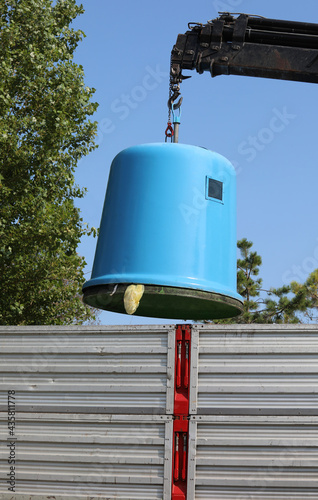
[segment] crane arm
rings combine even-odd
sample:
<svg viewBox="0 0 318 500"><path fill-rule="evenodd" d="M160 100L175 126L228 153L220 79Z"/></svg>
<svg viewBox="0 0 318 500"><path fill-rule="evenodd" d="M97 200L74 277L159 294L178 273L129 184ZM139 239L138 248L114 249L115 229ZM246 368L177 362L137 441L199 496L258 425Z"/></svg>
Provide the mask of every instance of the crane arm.
<svg viewBox="0 0 318 500"><path fill-rule="evenodd" d="M171 83L177 85L185 78L182 74L182 70L196 70L199 74L209 70L212 77L229 74L318 83L318 24L276 20L242 14L235 16L224 12L221 16L205 24L195 23L189 23L189 30L184 34L179 34L171 55Z"/></svg>

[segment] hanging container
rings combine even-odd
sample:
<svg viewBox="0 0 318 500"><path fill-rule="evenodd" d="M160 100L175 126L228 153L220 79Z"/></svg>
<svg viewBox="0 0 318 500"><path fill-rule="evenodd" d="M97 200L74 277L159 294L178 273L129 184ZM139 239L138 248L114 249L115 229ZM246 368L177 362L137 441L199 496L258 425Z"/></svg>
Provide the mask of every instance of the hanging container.
<svg viewBox="0 0 318 500"><path fill-rule="evenodd" d="M231 317L240 313L242 309L242 299L236 291L236 181L234 169L230 162L220 155L203 148L175 143L136 145L119 153L112 162L91 279L83 285L84 302L95 307L121 313L166 318L199 320Z"/></svg>

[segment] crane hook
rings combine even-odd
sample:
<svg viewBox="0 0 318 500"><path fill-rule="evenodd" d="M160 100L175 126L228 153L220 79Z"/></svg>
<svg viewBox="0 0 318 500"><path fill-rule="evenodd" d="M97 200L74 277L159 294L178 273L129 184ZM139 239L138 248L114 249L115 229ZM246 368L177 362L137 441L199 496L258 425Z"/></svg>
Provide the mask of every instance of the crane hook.
<svg viewBox="0 0 318 500"><path fill-rule="evenodd" d="M180 95L179 89L174 89L174 93L172 95L168 100L168 102L167 104L169 109L171 110L172 108L177 109L179 109L182 103L183 98L181 97L178 102L175 102L178 98Z"/></svg>

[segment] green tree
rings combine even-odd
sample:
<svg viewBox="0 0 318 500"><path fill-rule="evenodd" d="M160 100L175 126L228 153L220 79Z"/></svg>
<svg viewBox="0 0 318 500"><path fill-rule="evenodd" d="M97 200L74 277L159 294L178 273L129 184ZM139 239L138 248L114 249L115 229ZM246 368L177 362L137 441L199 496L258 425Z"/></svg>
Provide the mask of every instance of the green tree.
<svg viewBox="0 0 318 500"><path fill-rule="evenodd" d="M52 0L0 0L0 272L1 280L0 303L0 324L80 324L94 319L94 312L81 302L81 286L84 280L83 271L86 261L75 252L81 237L95 231L85 226L74 201L84 196L85 190L75 184L74 172L79 160L95 148L96 124L89 119L98 105L90 100L95 90L85 86L83 68L73 62L73 54L84 33L69 26L84 9L73 0L58 0L53 4Z"/></svg>
<svg viewBox="0 0 318 500"><path fill-rule="evenodd" d="M306 281L302 284L294 281L290 284L290 288L293 294L302 298L301 310L305 321L316 322L318 318L317 314L318 308L318 268L309 275Z"/></svg>
<svg viewBox="0 0 318 500"><path fill-rule="evenodd" d="M262 259L255 251L251 252L252 243L242 238L237 244L241 254L241 258L237 262L237 282L238 292L244 299L244 309L242 314L239 318L239 322L248 323L256 316L259 306L259 297L262 284L262 278L256 278L259 274L259 267L262 263Z"/></svg>
<svg viewBox="0 0 318 500"><path fill-rule="evenodd" d="M308 321L314 321L318 306L318 270L311 273L304 284L293 282L289 285L286 285L279 288L271 288L265 291L262 287L262 280L259 276L262 260L256 251L252 251L253 243L244 238L237 243L241 255L237 262L237 283L238 291L244 299L244 306L243 313L238 317L225 320L214 321L218 323L300 323Z"/></svg>

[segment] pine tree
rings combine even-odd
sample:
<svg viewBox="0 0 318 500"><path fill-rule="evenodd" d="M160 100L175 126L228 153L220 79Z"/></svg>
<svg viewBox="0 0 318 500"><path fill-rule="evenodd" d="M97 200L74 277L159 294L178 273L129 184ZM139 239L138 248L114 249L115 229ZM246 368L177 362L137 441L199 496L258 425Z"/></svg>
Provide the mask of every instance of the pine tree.
<svg viewBox="0 0 318 500"><path fill-rule="evenodd" d="M318 269L311 273L304 284L296 282L277 288L271 288L265 291L262 287L262 280L259 276L262 260L256 251L251 251L253 243L244 238L237 243L241 255L237 262L237 282L238 292L244 299L243 313L238 317L225 320L213 321L221 324L238 323L299 323L315 320L318 307Z"/></svg>

